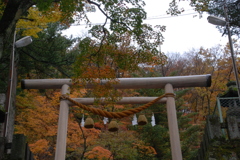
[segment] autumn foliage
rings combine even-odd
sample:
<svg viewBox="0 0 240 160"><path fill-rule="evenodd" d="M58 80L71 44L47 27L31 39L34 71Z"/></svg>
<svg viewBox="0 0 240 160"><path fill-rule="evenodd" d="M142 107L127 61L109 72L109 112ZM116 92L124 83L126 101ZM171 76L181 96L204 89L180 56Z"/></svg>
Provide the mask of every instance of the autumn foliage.
<svg viewBox="0 0 240 160"><path fill-rule="evenodd" d="M38 37L37 33L48 27L48 23L58 22L61 18L62 14L57 6L53 6L49 11L44 13L38 10L38 8L34 7L30 8L28 11L28 15L24 18L20 19L17 24L18 31L24 29L22 33L22 36L29 36Z"/></svg>
<svg viewBox="0 0 240 160"><path fill-rule="evenodd" d="M97 146L95 147L90 151L86 153L86 158L89 159L100 159L98 160L108 159L112 160L114 158L111 158L111 152L109 150L105 149L100 146Z"/></svg>
<svg viewBox="0 0 240 160"><path fill-rule="evenodd" d="M214 110L216 103L216 97L224 93L227 88L226 84L230 81L235 81L235 77L233 71L232 59L230 52L229 45L228 44L224 46L218 46L207 49L202 48L198 49L194 49L181 55L176 53L168 55L168 63L160 67L161 74L165 76L175 76L194 75L211 74L212 78L211 79L211 87L198 87L190 89L184 96L185 102L184 106L191 110L199 113L199 118L197 115L194 120L204 120L206 115L211 114ZM239 48L236 44L234 50L239 50ZM239 62L239 58L237 58L236 61Z"/></svg>
<svg viewBox="0 0 240 160"><path fill-rule="evenodd" d="M95 97L95 102L91 107L117 112L136 107L135 105L116 105L116 101L120 100L122 96L159 96L164 92L159 89L147 91L143 90L116 90L113 85L119 83L117 78L131 77L136 76L142 77L147 76L176 76L208 74L212 75L212 87L205 88L175 89L176 95L176 103L182 149L184 158L188 159L192 158L198 147L202 129L200 124L206 115L213 112L216 101L216 97L226 89L225 83L234 79L229 48L228 46L205 49L193 50L182 55L174 54L166 56L159 48L163 41L162 33L167 28L159 25L153 27L143 22L147 15L143 8L145 4L143 0L120 1L112 0L105 1L101 0L94 1L86 0L59 0L54 2L50 0L16 1L0 1L0 22L6 27L1 27L1 42L0 55L3 69L8 68L9 52L12 47L9 42L13 34L13 31L17 31L17 36L32 36L36 38L41 37L35 47L21 49L22 53L17 55L16 61L21 69L21 78L71 78L73 82L70 95L71 98L84 97ZM171 159L169 137L165 105L155 105L144 111L149 119L154 112L156 119L156 127L149 124L145 126L131 126L132 116L122 119L118 119L119 129L118 133L109 133L107 124L103 124L103 117L94 115L83 110L76 106L71 106L69 110L68 129L66 155L67 160L83 159L122 160L140 160ZM52 160L55 154L58 119L60 90L24 90L18 89L18 95L16 101L17 114L16 119L15 133L23 134L27 136L28 143L37 160ZM61 36L60 32L63 26L68 27L75 22L80 25L84 20L86 25L91 25L87 14L89 5L94 8L98 8L106 19L105 24L93 26L88 32L92 37L82 37L78 39L71 40ZM81 120L91 115L96 123L92 129L86 129L81 124ZM170 7L171 14L179 14L175 2ZM99 98L105 98L109 104L103 105L99 103ZM101 79L110 81L104 85L101 84ZM10 9L4 10L9 3ZM88 84L92 84L92 88L88 88ZM105 26L110 21L109 27ZM7 22L1 19L6 18ZM13 15L8 16L13 11Z"/></svg>
<svg viewBox="0 0 240 160"><path fill-rule="evenodd" d="M67 157L82 157L86 159L111 159L119 157L131 157L139 155L150 155L154 156L156 153L154 149L150 146L145 145L141 140L133 135L137 133L127 131L127 127L131 122L131 118L125 118L120 124L120 133L111 133L107 131L107 126L103 124L102 119L95 117L95 128L91 129L86 129L80 125L81 118L77 117L85 113L74 106L70 108L70 112L67 141ZM17 123L16 128L16 133L27 135L29 145L36 159L52 159L54 156L56 140L57 128L59 101L60 92L56 91L47 91L47 96L43 96L38 92L33 90L31 91L25 91L17 97L17 102L18 114L16 118ZM117 106L116 109L120 109L125 108ZM73 92L74 95L80 95L77 93ZM129 149L133 151L130 154ZM125 154L129 151L129 155ZM85 115L89 115L86 112Z"/></svg>

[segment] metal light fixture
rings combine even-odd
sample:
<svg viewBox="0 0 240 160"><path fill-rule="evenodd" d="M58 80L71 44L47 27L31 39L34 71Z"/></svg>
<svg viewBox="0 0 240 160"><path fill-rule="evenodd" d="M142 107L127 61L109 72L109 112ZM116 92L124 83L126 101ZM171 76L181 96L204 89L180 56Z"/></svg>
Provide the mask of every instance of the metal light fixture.
<svg viewBox="0 0 240 160"><path fill-rule="evenodd" d="M31 36L27 36L25 37L24 37L15 42L15 47L18 48L26 46L30 44L31 42L32 44L32 40Z"/></svg>
<svg viewBox="0 0 240 160"><path fill-rule="evenodd" d="M208 16L207 18L208 22L214 25L225 26L227 25L225 24L227 24L225 20L218 17L212 16Z"/></svg>

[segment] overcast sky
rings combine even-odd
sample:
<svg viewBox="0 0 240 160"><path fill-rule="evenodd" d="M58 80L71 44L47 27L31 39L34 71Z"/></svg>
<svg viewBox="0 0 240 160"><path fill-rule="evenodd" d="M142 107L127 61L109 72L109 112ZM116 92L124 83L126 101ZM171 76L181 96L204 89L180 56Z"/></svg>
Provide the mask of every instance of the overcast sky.
<svg viewBox="0 0 240 160"><path fill-rule="evenodd" d="M189 1L180 1L179 6L184 8L185 12L178 16L173 17L165 14L167 12L163 10L159 10L160 6L161 6L167 10L168 6L168 0L164 1L166 3L160 2L157 0L147 0L146 9L149 17L153 17L157 15L165 15L165 17L163 16L158 19L151 20L145 21L153 24L157 24L166 25L168 30L164 33L165 41L161 48L163 52L182 52L187 51L193 48L199 48L202 46L206 48L212 47L218 44L226 44L228 40L226 36L222 37L222 35L215 26L207 22L207 14L203 14L201 18L200 18L198 13L197 13L188 5Z"/></svg>
<svg viewBox="0 0 240 160"><path fill-rule="evenodd" d="M228 41L226 36L222 37L222 35L215 26L207 22L207 14L203 14L201 19L199 16L188 4L188 1L183 1L179 2L179 6L184 8L185 12L178 16L174 17L166 14L166 10L168 9L169 0L145 0L146 4L147 19L143 22L154 25L166 25L166 31L163 35L165 39L164 43L161 46L161 51L166 52L164 53L171 52L178 52L182 53L190 50L193 48L199 49L201 46L205 48L209 48L215 46L219 44L225 45ZM80 36L87 34L87 28L85 28L85 25L77 25L71 27L67 31L63 32L66 35L72 35L73 37ZM98 10L97 13L89 13L89 18L92 23L104 23L105 19Z"/></svg>

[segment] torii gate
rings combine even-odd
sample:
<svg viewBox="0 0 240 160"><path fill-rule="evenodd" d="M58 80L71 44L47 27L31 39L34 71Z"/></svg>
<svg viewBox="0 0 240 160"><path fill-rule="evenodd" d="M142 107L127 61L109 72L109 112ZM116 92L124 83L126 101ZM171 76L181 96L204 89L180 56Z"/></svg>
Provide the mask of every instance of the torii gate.
<svg viewBox="0 0 240 160"><path fill-rule="evenodd" d="M160 77L138 78L119 78L119 83L112 86L117 89L122 89L157 88L165 88L165 93L169 93L173 94L173 88L198 87L211 87L211 75L207 74L208 75L198 75L182 76ZM176 113L176 109L174 97L167 97L159 100L157 103L162 103L166 101L168 122L170 137L171 151L173 160L182 160L182 157L180 141L178 126ZM62 99L60 102L60 110L58 123L57 142L56 147L55 160L64 160L66 153L66 146L67 130L68 122L69 106L74 105L70 101ZM23 89L61 89L61 95L70 94L70 88L68 87L72 85L72 79L24 79L21 84ZM116 104L138 104L147 103L157 98L158 97L124 97ZM88 105L93 104L94 100L93 98L74 98L74 100L80 103ZM99 83L104 84L108 81L107 80L103 80ZM88 89L89 88L93 87L92 83L87 85Z"/></svg>

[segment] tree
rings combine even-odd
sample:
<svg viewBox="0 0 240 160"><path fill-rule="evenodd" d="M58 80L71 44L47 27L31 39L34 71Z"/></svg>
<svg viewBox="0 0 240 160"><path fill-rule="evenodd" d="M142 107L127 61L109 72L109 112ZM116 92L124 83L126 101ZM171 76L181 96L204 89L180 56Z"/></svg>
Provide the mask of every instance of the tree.
<svg viewBox="0 0 240 160"><path fill-rule="evenodd" d="M43 17L47 17L44 22L44 28L41 23L33 24L38 26L33 32L27 28L24 28L20 31L16 33L20 34L21 33L26 34L27 30L31 34L36 35L37 32L46 27L48 16L55 22L56 20L69 26L73 22L86 20L88 25L89 23L85 8L88 5L92 5L98 8L102 14L107 18L104 24L98 28L103 34L97 38L100 40L99 47L101 49L102 42L105 40L107 32L115 34L121 34L125 33L129 34L133 41L140 46L142 50L148 49L155 53L157 52L156 46L158 46L162 41L161 31L165 31L164 27L159 26L155 28L157 31L154 30L152 26L143 24L143 19L147 18L143 6L145 5L143 0L125 1L121 1L119 2L114 0L106 1L99 0L95 2L90 0L51 0L42 0L38 1L34 0L8 0L0 3L0 7L2 15L0 15L0 61L5 61L13 51L13 46L17 22L18 22L21 27L20 19L24 19L24 21L33 21L37 19L41 21ZM60 72L66 76L66 74L64 70L55 64L51 63L52 69L57 68ZM14 115L14 98L13 98L10 107L13 111L10 115ZM16 74L13 74L13 77L11 81L16 82L17 80ZM108 30L105 26L108 21L110 21L110 27ZM32 10L40 16L31 16L32 14ZM14 71L11 72L15 72L17 66L14 62ZM8 82L10 82L3 78L3 84ZM3 64L2 68L7 68L7 65ZM15 97L15 93L13 91L11 96ZM8 77L5 72L3 77ZM41 66L34 65L41 69ZM35 59L34 55L31 58ZM31 10L28 9L32 6ZM42 60L43 63L46 60ZM6 84L1 86L7 86ZM6 88L3 89L5 92ZM13 90L15 90L14 86Z"/></svg>
<svg viewBox="0 0 240 160"><path fill-rule="evenodd" d="M32 91L24 91L20 93L17 97L17 111L16 120L15 133L22 134L26 135L28 143L36 159L44 159L48 160L53 159L55 150L57 133L58 118L59 110L58 111L60 91L53 91L49 90L42 95L39 91L30 90ZM73 107L70 111L68 130L67 151L67 157L78 157L82 155L84 150L84 145L90 146L94 145L96 140L98 136L101 131L95 128L91 129L79 128L79 125L76 120L73 113L84 113L80 110L76 110L75 111ZM83 93L76 92L72 92L72 96L79 96ZM87 136L85 141L83 137L84 135Z"/></svg>
<svg viewBox="0 0 240 160"><path fill-rule="evenodd" d="M110 151L106 149L104 149L104 148L100 146L95 146L97 147L94 147L91 151L87 152L86 158L89 159L99 159L103 160L105 159L108 160L106 159L112 160L112 156Z"/></svg>
<svg viewBox="0 0 240 160"><path fill-rule="evenodd" d="M166 114L166 108L165 104L155 104L150 107L144 111L146 115L150 115L154 114L156 122L156 126L152 126L150 123L144 126L135 126L130 128L140 133L139 134L140 139L151 146L156 150L156 157L159 159L171 159L170 146L167 115ZM202 130L200 125L192 125L193 118L197 113L192 111L188 107L184 105L185 101L184 101L183 97L189 89L175 90L176 96L176 106L178 121L178 126L180 134L181 145L183 157L185 160L190 159L195 156L200 142L200 134ZM161 95L163 91L159 90L140 90L140 96L143 93L149 96L155 96L159 94ZM150 116L148 116L148 122L151 122Z"/></svg>
<svg viewBox="0 0 240 160"><path fill-rule="evenodd" d="M18 110L16 118L17 124L15 127L16 133L23 134L27 136L27 140L31 149L34 154L36 159L52 159L54 151L57 130L58 112L57 107L60 103L57 101L49 101L47 98L40 95L35 91L27 92L29 91L24 91L21 96L17 96L17 110ZM59 93L56 93L55 97L59 96Z"/></svg>
<svg viewBox="0 0 240 160"><path fill-rule="evenodd" d="M33 38L32 44L26 47L18 49L19 57L18 69L18 73L21 77L36 78L49 78L56 77L54 78L66 77L70 77L74 74L71 71L72 65L75 61L76 56L80 53L72 47L75 42L76 44L77 38L68 38L61 35L61 30L67 27L58 23L48 23L48 28L36 34L38 38Z"/></svg>
<svg viewBox="0 0 240 160"><path fill-rule="evenodd" d="M105 158L111 158L114 160L119 160L126 159L133 160L137 159L141 160L148 159L155 159L155 150L150 146L148 146L140 140L136 138L135 134L137 134L136 132L130 131L118 131L120 132L116 133L103 132L99 135L100 137L96 144L97 144L101 146L110 151L111 151L111 155ZM93 152L89 152L87 157L93 156ZM102 155L96 155L98 156L94 158L98 158Z"/></svg>
<svg viewBox="0 0 240 160"><path fill-rule="evenodd" d="M127 130L127 125L131 124L131 118L128 117L120 122L119 127L119 133L112 133L108 132L102 122L102 119L97 116L92 116L95 121L95 128L91 129L87 129L81 126L78 120L76 121L77 116L83 114L83 111L76 106L70 108L69 124L68 127L67 152L66 159L91 159L95 158L102 159L106 158L119 160L124 158L133 159L154 159L156 153L153 147L150 146L137 138L135 132ZM18 113L16 117L16 133L23 134L27 136L28 143L35 156L35 159L52 159L54 155L56 141L59 100L60 92L50 90L43 94L37 91L30 90L21 92L17 97L17 105ZM71 97L80 96L80 94L85 94L83 89L81 93L73 91Z"/></svg>
<svg viewBox="0 0 240 160"><path fill-rule="evenodd" d="M69 25L75 21L80 21L85 20L89 23L87 16L85 7L90 4L94 6L99 9L106 18L105 26L107 21L110 21L110 30L114 32L119 32L120 34L125 32L129 32L133 37L137 43L143 43L140 41L144 41L143 37L147 31L153 30L151 27L143 27L142 21L146 18L146 14L143 9L144 4L145 5L143 0L125 1L120 1L120 2L112 0L106 1L99 0L95 2L90 0L85 1L69 0L42 0L38 1L34 0L9 0L5 2L1 1L1 5L2 13L0 21L0 40L1 44L0 51L0 59L2 56L4 50L10 47L7 43L12 34L18 21L22 18L26 18L28 9L31 7L37 7L43 15L49 15L58 14L58 16L61 11L60 21L69 24ZM58 9L59 12L52 12L55 11ZM106 29L103 30L106 31Z"/></svg>
<svg viewBox="0 0 240 160"><path fill-rule="evenodd" d="M61 12L57 6L56 4L55 6L51 8L48 12L43 14L37 7L31 7L27 12L26 16L22 17L19 20L16 25L16 30L17 32L21 32L21 36L32 36L36 38L38 38L38 37L37 33L41 32L44 29L49 28L48 23L52 23L59 22L61 19ZM62 25L64 24L63 22Z"/></svg>
<svg viewBox="0 0 240 160"><path fill-rule="evenodd" d="M212 15L225 19L226 14L224 10L225 10L224 7L226 7L226 9L228 16L229 21L231 28L231 34L238 36L240 35L240 23L239 25L240 17L240 1L238 0L229 1L213 0L195 1L192 0L191 3L192 6L196 8L197 11L202 12L207 12ZM222 27L218 26L219 30L224 34L228 33L225 26Z"/></svg>
<svg viewBox="0 0 240 160"><path fill-rule="evenodd" d="M15 56L15 63L17 68L18 74L20 79L31 78L50 78L54 77L58 78L63 77L70 77L74 74L71 71L71 64L73 64L78 51L70 47L75 43L77 39L68 38L61 35L61 30L67 27L58 23L52 23L47 25L49 27L38 33L37 34L38 38L33 37L33 42L29 45L25 47L17 49ZM7 82L9 72L9 68L10 64L9 63L10 59L8 54L4 54L0 61L1 77L0 82L1 84L0 89L1 93L6 92L7 85L8 81Z"/></svg>
<svg viewBox="0 0 240 160"><path fill-rule="evenodd" d="M99 30L99 26L96 26L90 31L94 37L94 38L87 37L81 40L78 45L80 54L78 55L75 63L74 64L74 76L73 76L76 86L80 85L82 87L89 83L95 84L90 95L93 97L99 98L103 97L107 99L105 100L113 103L120 99L118 98L123 96L122 95L121 91L114 89L111 84L119 83L116 78L125 77L129 77L132 72L139 70L139 64L155 65L164 63L165 56L158 53L155 47L157 47L156 44L150 44L149 40L145 37L145 43L144 47L139 48L131 44L131 36L127 33L123 34L117 33L107 33L105 34ZM98 81L103 79L107 79L111 81L103 86ZM151 32L152 36L159 34L155 31ZM100 36L106 36L106 40L102 41ZM80 81L82 83L77 83Z"/></svg>
<svg viewBox="0 0 240 160"><path fill-rule="evenodd" d="M183 96L185 101L185 105L195 112L199 112L199 115L195 117L195 122L199 121L204 120L206 115L211 114L216 104L216 100L217 96L225 91L227 87L226 85L228 81L234 81L235 79L233 72L233 68L231 56L229 46L227 43L226 46L218 46L207 49L202 48L198 49L194 49L181 55L175 54L174 53L167 55L168 59L168 63L161 66L158 70L164 74L168 76L174 75L177 76L189 75L212 74L212 82L210 87L198 88L200 87L192 88ZM234 50L239 50L236 44ZM236 60L239 61L239 59Z"/></svg>
<svg viewBox="0 0 240 160"><path fill-rule="evenodd" d="M151 146L156 150L156 157L159 159L171 159L170 142L169 132L168 127L168 122L167 115L166 104L155 104L148 108L144 110L144 114L147 116L149 124L142 126L135 126L129 127L133 130L139 132L139 138ZM178 122L178 126L180 134L181 147L182 149L183 159L189 159L193 158L196 154L200 141L200 135L202 131L202 126L197 124L192 124L194 123L193 119L197 114L197 112L193 112L186 104L185 96L189 91L190 89L177 88L173 91L176 95L175 101L177 113ZM162 75L161 71L165 69L165 65L168 69L163 73L169 73L170 74L165 76L176 76L182 72L177 72L180 67L180 63L176 63L180 60L185 59L180 57L181 56L177 54L175 58L173 53L168 60L169 63L163 65L159 65L163 67L162 68L158 66L151 72L145 72L145 68L143 72L140 72L136 75L143 77L158 77ZM164 94L164 90L160 89L140 89L136 90L141 96L159 96ZM151 120L151 117L153 113L155 118L156 124L154 127L150 124ZM171 63L171 58L174 60ZM183 69L179 69L180 71ZM168 71L174 72L172 73Z"/></svg>

